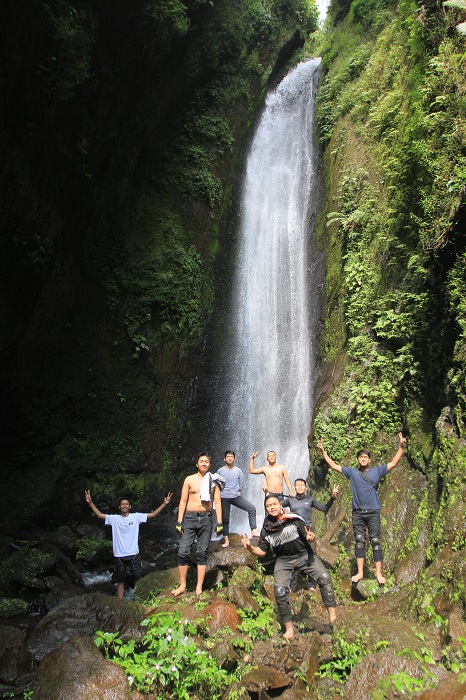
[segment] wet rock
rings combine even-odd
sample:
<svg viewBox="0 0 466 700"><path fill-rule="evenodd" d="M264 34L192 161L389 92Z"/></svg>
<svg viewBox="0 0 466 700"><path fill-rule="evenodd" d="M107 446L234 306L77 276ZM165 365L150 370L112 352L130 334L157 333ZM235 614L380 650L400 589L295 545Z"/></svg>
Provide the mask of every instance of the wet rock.
<svg viewBox="0 0 466 700"><path fill-rule="evenodd" d="M49 611L64 601L76 596L89 594L88 593L85 588L70 583L66 583L55 577L47 577L47 584L50 588L50 589L45 598L45 606L47 611Z"/></svg>
<svg viewBox="0 0 466 700"><path fill-rule="evenodd" d="M15 683L17 679L26 674L32 673L34 669L34 659L32 654L26 647L24 643L26 635L22 630L12 627L2 625L0 628L0 682L8 684Z"/></svg>
<svg viewBox="0 0 466 700"><path fill-rule="evenodd" d="M53 567L51 567L54 574L59 578L68 583L79 585L83 585L82 575L74 563L53 544L47 541L41 542L41 549L46 553L53 557Z"/></svg>
<svg viewBox="0 0 466 700"><path fill-rule="evenodd" d="M79 523L73 526L77 534L83 537L87 537L91 539L100 540L106 540L106 531L103 526L99 524L85 523Z"/></svg>
<svg viewBox="0 0 466 700"><path fill-rule="evenodd" d="M280 700L318 700L318 696L312 692L306 690L302 690L297 688L293 686L292 688L288 689L280 695Z"/></svg>
<svg viewBox="0 0 466 700"><path fill-rule="evenodd" d="M66 600L48 613L37 625L27 640L28 646L34 654L35 659L40 661L44 656L75 635L80 634L94 635L97 630L112 632L120 631L123 640L132 639L139 640L143 634L139 623L143 618L143 608L135 603L128 603L117 598L97 593L93 593Z"/></svg>
<svg viewBox="0 0 466 700"><path fill-rule="evenodd" d="M393 571L401 559L401 555L408 535L412 531L417 517L420 503L419 495L425 492L427 488L427 479L419 472L407 469L400 465L397 469L393 470L386 479L381 487L382 515L388 524L382 528L382 544L384 552L384 567L386 571ZM415 552L415 546L411 551Z"/></svg>
<svg viewBox="0 0 466 700"><path fill-rule="evenodd" d="M270 666L263 665L253 669L241 678L241 685L251 692L258 693L269 690L285 689L291 685L292 679L287 675Z"/></svg>
<svg viewBox="0 0 466 700"><path fill-rule="evenodd" d="M235 585L247 587L250 590L254 588L260 590L263 588L262 577L260 573L246 565L240 565L234 571L230 579L230 586L235 586Z"/></svg>
<svg viewBox="0 0 466 700"><path fill-rule="evenodd" d="M333 569L337 566L339 559L340 555L338 547L332 545L323 539L316 539L316 551L317 555L325 565L327 568Z"/></svg>
<svg viewBox="0 0 466 700"><path fill-rule="evenodd" d="M34 700L102 700L128 700L130 690L127 678L123 669L110 661L104 659L90 637L77 634L46 656L40 664L37 689L34 694Z"/></svg>
<svg viewBox="0 0 466 700"><path fill-rule="evenodd" d="M395 653L407 648L421 655L423 648L429 648L433 654L437 643L438 635L408 620L395 619L391 617L382 617L376 614L366 606L356 606L342 612L334 624L334 633L340 634L346 641L360 643L362 637L366 649L372 650L377 642L384 641L388 643L390 651Z"/></svg>
<svg viewBox="0 0 466 700"><path fill-rule="evenodd" d="M231 643L226 640L219 640L210 651L210 653L219 667L227 671L231 671L236 667L239 657Z"/></svg>
<svg viewBox="0 0 466 700"><path fill-rule="evenodd" d="M217 551L213 552L209 555L207 566L208 570L216 567L224 570L231 571L242 566L255 566L257 558L250 552L243 547L239 548L231 546L227 548L221 548Z"/></svg>
<svg viewBox="0 0 466 700"><path fill-rule="evenodd" d="M78 551L78 545L76 538L71 529L67 526L61 526L52 532L46 535L45 540L59 549L64 554L68 557L74 559Z"/></svg>
<svg viewBox="0 0 466 700"><path fill-rule="evenodd" d="M416 545L411 551L407 552L403 559L399 561L395 569L395 577L398 582L404 584L412 583L417 580L418 576L425 567L426 559L426 554L429 538L429 528L427 523L422 522L419 527L419 532Z"/></svg>
<svg viewBox="0 0 466 700"><path fill-rule="evenodd" d="M241 619L235 606L227 601L218 600L210 604L201 612L201 616L206 620L207 628L210 635L217 631L226 627L235 632L238 632L238 627L241 623Z"/></svg>
<svg viewBox="0 0 466 700"><path fill-rule="evenodd" d="M260 611L260 607L258 603L254 598L248 589L244 586L234 585L230 585L221 593L228 601L232 603L238 608L242 610L251 610L257 613Z"/></svg>
<svg viewBox="0 0 466 700"><path fill-rule="evenodd" d="M140 579L136 584L135 594L138 600L146 600L157 595L162 591L169 591L179 586L179 575L178 568L173 568L162 571L154 571ZM196 579L196 572L191 566L188 570L188 588L194 588Z"/></svg>
<svg viewBox="0 0 466 700"><path fill-rule="evenodd" d="M466 623L463 619L463 607L460 603L452 604L449 598L439 600L435 606L435 612L441 615L445 618L447 623L446 628L444 631L445 643L452 639L466 638Z"/></svg>
<svg viewBox="0 0 466 700"><path fill-rule="evenodd" d="M443 668L424 664L416 660L410 659L403 656L399 656L389 649L365 657L357 665L349 675L345 690L345 696L354 700L370 700L374 688L378 682L387 677L402 672L415 679L426 679L427 672L440 679L449 677L451 674ZM387 680L387 689L390 684Z"/></svg>

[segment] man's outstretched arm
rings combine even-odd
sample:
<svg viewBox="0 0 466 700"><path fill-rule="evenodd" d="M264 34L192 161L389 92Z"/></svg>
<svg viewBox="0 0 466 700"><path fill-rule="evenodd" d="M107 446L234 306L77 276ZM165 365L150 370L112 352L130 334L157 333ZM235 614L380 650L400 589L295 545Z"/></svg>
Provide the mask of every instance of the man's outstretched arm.
<svg viewBox="0 0 466 700"><path fill-rule="evenodd" d="M242 536L242 544L244 548L248 549L248 551L249 551L256 556L260 557L264 557L266 554L266 552L257 546L251 544L251 543L248 536L245 532Z"/></svg>
<svg viewBox="0 0 466 700"><path fill-rule="evenodd" d="M85 499L97 517L98 517L105 520L106 516L106 515L101 512L94 504L91 497L90 490L86 490L88 491L85 491Z"/></svg>
<svg viewBox="0 0 466 700"><path fill-rule="evenodd" d="M318 449L320 449L322 453L322 455L325 461L331 468L340 473L342 472L342 468L341 465L337 465L326 452L324 447L323 438L321 438L319 442L317 444Z"/></svg>
<svg viewBox="0 0 466 700"><path fill-rule="evenodd" d="M397 465L401 458L403 454L404 448L407 442L406 438L403 436L402 432L398 432L399 442L399 447L396 453L391 461L387 465L389 471Z"/></svg>
<svg viewBox="0 0 466 700"><path fill-rule="evenodd" d="M249 473L252 474L259 474L263 473L263 469L262 467L258 468L255 468L254 464L256 463L254 461L260 452L256 451L254 452L253 452L250 459L249 468Z"/></svg>
<svg viewBox="0 0 466 700"><path fill-rule="evenodd" d="M158 508L151 512L147 514L147 518L150 519L156 517L171 500L173 494L170 491L165 498L162 504Z"/></svg>

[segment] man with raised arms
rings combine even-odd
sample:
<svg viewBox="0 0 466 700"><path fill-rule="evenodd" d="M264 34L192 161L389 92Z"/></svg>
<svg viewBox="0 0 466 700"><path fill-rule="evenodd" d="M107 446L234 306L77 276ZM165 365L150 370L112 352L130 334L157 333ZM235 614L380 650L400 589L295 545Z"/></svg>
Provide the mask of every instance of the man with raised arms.
<svg viewBox="0 0 466 700"><path fill-rule="evenodd" d="M120 514L111 515L102 513L94 504L89 489L85 493L85 499L97 517L104 520L106 525L112 526L112 540L114 559L114 570L113 579L117 584L117 597L123 600L125 583L137 581L142 575L142 565L139 550L139 525L157 516L171 500L173 493L168 493L160 507L149 513L131 513L131 502L126 498L121 498L119 504Z"/></svg>
<svg viewBox="0 0 466 700"><path fill-rule="evenodd" d="M269 495L274 495L278 496L280 501L284 499L283 488L283 480L288 489L290 496L294 498L294 494L286 467L277 463L275 451L269 451L267 454L268 465L255 468L255 458L259 455L259 450L252 453L249 466L249 474L264 474L266 482L264 491Z"/></svg>
<svg viewBox="0 0 466 700"><path fill-rule="evenodd" d="M206 571L208 549L212 534L213 524L212 517L213 503L214 501L217 520L216 532L219 536L223 532L222 519L222 510L220 492L220 487L209 472L211 464L210 457L205 453L200 453L196 465L197 473L186 477L182 488L176 528L181 535L178 556L178 566L180 581L179 587L171 591L176 596L186 593L186 584L192 544L197 539L196 553L197 575L196 596L201 594Z"/></svg>
<svg viewBox="0 0 466 700"><path fill-rule="evenodd" d="M359 450L356 455L358 467L353 468L337 465L326 452L322 438L316 446L321 450L325 462L333 469L349 479L352 493L352 520L355 543L355 553L357 565L357 573L352 578L352 583L356 584L364 578L365 543L367 528L374 558L377 582L384 585L385 581L382 571L383 552L381 545L381 529L380 512L381 506L377 491L378 486L382 478L397 465L401 458L406 444L406 438L399 432L399 446L397 452L388 464L370 467L370 453L364 449Z"/></svg>

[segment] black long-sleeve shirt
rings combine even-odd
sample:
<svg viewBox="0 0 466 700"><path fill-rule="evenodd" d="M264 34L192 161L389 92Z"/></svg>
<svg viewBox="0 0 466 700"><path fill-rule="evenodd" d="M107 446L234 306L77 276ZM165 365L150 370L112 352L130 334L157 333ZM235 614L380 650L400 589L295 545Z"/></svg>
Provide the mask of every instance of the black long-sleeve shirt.
<svg viewBox="0 0 466 700"><path fill-rule="evenodd" d="M297 496L295 497L289 497L285 498L282 504L285 507L289 507L291 512L300 515L304 520L308 528L312 525L312 507L326 514L333 504L335 499L331 496L328 502L324 505L311 496L303 495L301 498Z"/></svg>

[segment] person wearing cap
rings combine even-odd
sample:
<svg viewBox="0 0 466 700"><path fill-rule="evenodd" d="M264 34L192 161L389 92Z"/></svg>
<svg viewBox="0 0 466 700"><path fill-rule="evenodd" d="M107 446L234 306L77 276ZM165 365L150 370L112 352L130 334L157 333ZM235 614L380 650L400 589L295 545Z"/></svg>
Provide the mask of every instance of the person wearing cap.
<svg viewBox="0 0 466 700"><path fill-rule="evenodd" d="M355 552L357 567L357 573L352 578L352 583L356 584L364 578L364 570L366 531L367 529L373 553L377 580L379 584L385 584L385 579L382 572L383 551L381 545L380 502L377 491L378 485L383 477L400 462L407 439L399 432L399 446L397 452L388 464L370 467L371 456L367 450L362 449L357 452L356 457L358 464L358 468L351 468L339 465L334 462L325 450L323 439L318 442L317 446L321 451L325 462L333 469L349 479L352 493L352 520L355 543Z"/></svg>
<svg viewBox="0 0 466 700"><path fill-rule="evenodd" d="M252 545L246 532L242 536L242 545L253 554L261 558L266 556L267 552L273 553L276 557L274 568L274 592L280 616L285 628L284 638L291 640L294 636L291 607L289 601L290 583L294 571L299 571L317 581L321 592L323 603L327 610L331 626L336 618L336 602L331 577L325 566L315 554L310 544L315 537L314 533L307 527L304 520L298 515L290 513L284 514L279 498L275 495L271 494L265 497L266 517L260 535L258 546Z"/></svg>

